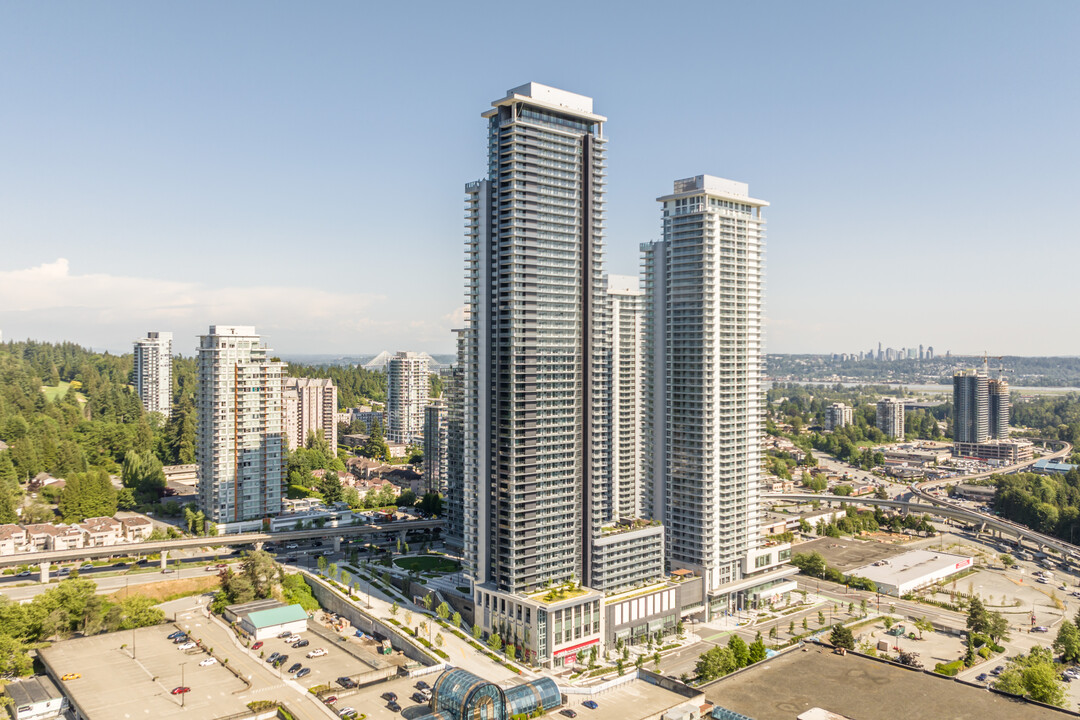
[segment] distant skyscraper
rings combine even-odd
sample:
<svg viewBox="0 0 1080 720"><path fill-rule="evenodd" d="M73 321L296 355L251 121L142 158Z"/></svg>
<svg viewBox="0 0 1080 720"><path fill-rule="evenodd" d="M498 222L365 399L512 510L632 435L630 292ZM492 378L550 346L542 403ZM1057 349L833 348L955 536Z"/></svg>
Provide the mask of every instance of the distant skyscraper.
<svg viewBox="0 0 1080 720"><path fill-rule="evenodd" d="M848 426L853 423L853 408L843 403L833 403L825 409L825 416L824 423L826 431L830 431Z"/></svg>
<svg viewBox="0 0 1080 720"><path fill-rule="evenodd" d="M269 351L251 326L211 326L208 334L201 337L198 353L198 442L196 450L199 472L198 486L200 506L208 518L217 523L253 520L280 513L286 472L283 395L283 383L286 364L268 359Z"/></svg>
<svg viewBox="0 0 1080 720"><path fill-rule="evenodd" d="M608 370L610 411L609 442L611 458L611 518L640 517L642 512L641 493L641 457L643 390L643 349L644 293L636 276L606 275L605 280L610 332L608 345L611 353Z"/></svg>
<svg viewBox="0 0 1080 720"><path fill-rule="evenodd" d="M663 240L642 245L646 302L644 483L651 516L663 522L668 569L690 569L704 578L704 601L708 617L747 605L754 583L739 581L780 564L790 552L787 546L759 548L759 492L763 419L762 270L766 202L749 197L747 184L710 176L699 176L674 182L674 192L659 198L663 209Z"/></svg>
<svg viewBox="0 0 1080 720"><path fill-rule="evenodd" d="M304 378L286 377L283 384L283 401L285 416L285 431L290 450L306 446L309 431L314 432L328 443L332 458L337 456L337 389L332 380L325 378Z"/></svg>
<svg viewBox="0 0 1080 720"><path fill-rule="evenodd" d="M989 425L988 432L990 439L1005 440L1009 439L1010 414L1011 408L1009 383L1003 379L990 379L988 383Z"/></svg>
<svg viewBox="0 0 1080 720"><path fill-rule="evenodd" d="M425 356L412 352L398 352L388 360L386 365L387 377L387 400L386 404L387 424L385 436L390 442L407 443L417 442L423 433L424 421L424 408L428 405L430 392L429 359Z"/></svg>
<svg viewBox="0 0 1080 720"><path fill-rule="evenodd" d="M423 453L424 492L445 492L446 486L448 451L447 418L447 406L445 400L439 398L432 400L425 410Z"/></svg>
<svg viewBox="0 0 1080 720"><path fill-rule="evenodd" d="M134 377L135 391L147 412L157 412L168 418L171 414L172 390L172 332L148 332L147 337L134 341Z"/></svg>
<svg viewBox="0 0 1080 720"><path fill-rule="evenodd" d="M924 361L926 359L925 354L924 347L921 343L919 346L918 353L918 358L920 361Z"/></svg>
<svg viewBox="0 0 1080 720"><path fill-rule="evenodd" d="M953 436L955 442L974 443L986 442L990 437L990 405L988 379L985 373L972 369L955 373L953 379L954 388L953 401Z"/></svg>
<svg viewBox="0 0 1080 720"><path fill-rule="evenodd" d="M891 438L901 439L905 438L904 423L904 404L902 400L891 398L884 398L877 403L876 410L876 425L886 435Z"/></svg>
<svg viewBox="0 0 1080 720"><path fill-rule="evenodd" d="M927 359L931 361L934 357L934 350L933 346L929 346L927 349Z"/></svg>

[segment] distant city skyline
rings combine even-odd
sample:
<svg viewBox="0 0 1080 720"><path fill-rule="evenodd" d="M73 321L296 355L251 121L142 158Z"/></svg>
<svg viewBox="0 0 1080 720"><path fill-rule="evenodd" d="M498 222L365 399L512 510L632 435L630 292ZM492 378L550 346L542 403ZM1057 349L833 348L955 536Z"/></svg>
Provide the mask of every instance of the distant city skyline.
<svg viewBox="0 0 1080 720"><path fill-rule="evenodd" d="M949 5L918 3L898 7L857 3L695 6L681 25L657 25L655 9L573 5L597 63L584 63L560 13L501 6L498 13L429 3L422 10L328 2L316 8L237 2L226 6L117 4L63 7L22 3L0 7L0 59L13 71L0 77L6 112L0 147L0 328L4 339L70 340L97 349L130 353L130 340L154 328L174 334L174 351L190 356L211 324L253 324L281 355L409 350L451 355L463 317L461 180L486 173L473 148L483 140L477 117L496 89L534 80L593 97L616 119L609 125L606 271L637 274L640 244L662 237L653 206L674 178L701 172L743 179L769 198L764 350L771 353L858 352L871 336L924 338L943 354L1077 355L1053 308L1072 307L1072 288L1049 271L1080 264L1072 205L1080 140L1071 127L1080 105L1073 44L1080 30L1080 6L1068 3ZM491 63L489 40L513 26L521 43L552 48ZM716 27L748 29L727 34L717 48ZM1014 281L1002 303L1003 273Z"/></svg>

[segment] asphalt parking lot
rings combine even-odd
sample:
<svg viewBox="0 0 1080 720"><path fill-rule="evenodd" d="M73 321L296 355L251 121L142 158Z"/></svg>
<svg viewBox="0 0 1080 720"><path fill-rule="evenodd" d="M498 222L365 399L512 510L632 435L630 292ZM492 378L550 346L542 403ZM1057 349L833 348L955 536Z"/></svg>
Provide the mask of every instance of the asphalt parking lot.
<svg viewBox="0 0 1080 720"><path fill-rule="evenodd" d="M309 641L309 645L301 648L293 648L282 639L276 638L265 640L263 646L255 653L265 661L274 652L287 654L289 659L275 671L282 677L289 677L288 668L297 663L311 669L311 673L296 681L306 688L327 684L338 687L334 682L338 677L359 675L388 665L380 658L355 645L349 646L353 653L346 652L338 643L331 642L310 631L300 633L301 638ZM307 653L319 648L327 649L327 654L316 658L307 658ZM361 657L356 657L354 653L359 653Z"/></svg>
<svg viewBox="0 0 1080 720"><path fill-rule="evenodd" d="M440 673L433 673L421 678L396 678L361 688L354 694L343 697L331 706L338 712L347 707L351 707L367 715L369 720L399 720L403 717L411 720L431 713L428 703L420 704L411 699L411 695L417 691L415 685L420 679L432 686ZM387 708L388 702L381 697L385 692L395 692L398 697L397 703L401 706L401 712L393 712Z"/></svg>
<svg viewBox="0 0 1080 720"><path fill-rule="evenodd" d="M49 666L54 668L58 677L66 673L79 673L82 677L59 683L80 708L92 717L126 718L143 717L214 717L246 710L246 701L237 695L246 689L245 683L219 664L200 667L199 663L210 656L200 651L186 653L165 636L175 629L172 625L161 625L129 632L110 633L58 643L40 651ZM172 689L182 685L192 688L183 698L171 694Z"/></svg>

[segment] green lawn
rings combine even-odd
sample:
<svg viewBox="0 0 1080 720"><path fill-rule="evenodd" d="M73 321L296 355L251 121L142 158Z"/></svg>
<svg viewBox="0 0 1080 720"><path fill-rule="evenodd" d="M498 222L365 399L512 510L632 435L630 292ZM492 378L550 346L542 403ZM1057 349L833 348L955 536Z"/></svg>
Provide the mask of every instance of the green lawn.
<svg viewBox="0 0 1080 720"><path fill-rule="evenodd" d="M457 561L439 556L429 555L421 555L395 559L394 563L399 567L406 570L411 571L415 570L423 572L427 571L432 572L446 573L460 571L460 565Z"/></svg>
<svg viewBox="0 0 1080 720"><path fill-rule="evenodd" d="M70 386L70 383L66 381L61 381L57 387L43 386L42 389L48 401L54 401L59 397L63 397L67 392Z"/></svg>

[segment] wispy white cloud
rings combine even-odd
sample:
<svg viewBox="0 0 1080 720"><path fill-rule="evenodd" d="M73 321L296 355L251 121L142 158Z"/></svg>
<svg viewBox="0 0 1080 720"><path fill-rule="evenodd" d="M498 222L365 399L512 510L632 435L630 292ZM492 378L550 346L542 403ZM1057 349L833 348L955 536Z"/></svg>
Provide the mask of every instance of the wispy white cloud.
<svg viewBox="0 0 1080 720"><path fill-rule="evenodd" d="M69 337L97 347L117 347L149 329L170 330L192 338L212 324L254 324L259 332L270 335L293 352L333 352L342 347L360 351L389 341L398 322L379 313L387 298L380 295L301 286L208 287L198 282L75 272L65 258L33 267L0 272L0 317L8 328L14 327L31 337ZM329 286L321 272L314 275L316 282ZM191 351L181 346L177 350L187 353Z"/></svg>

